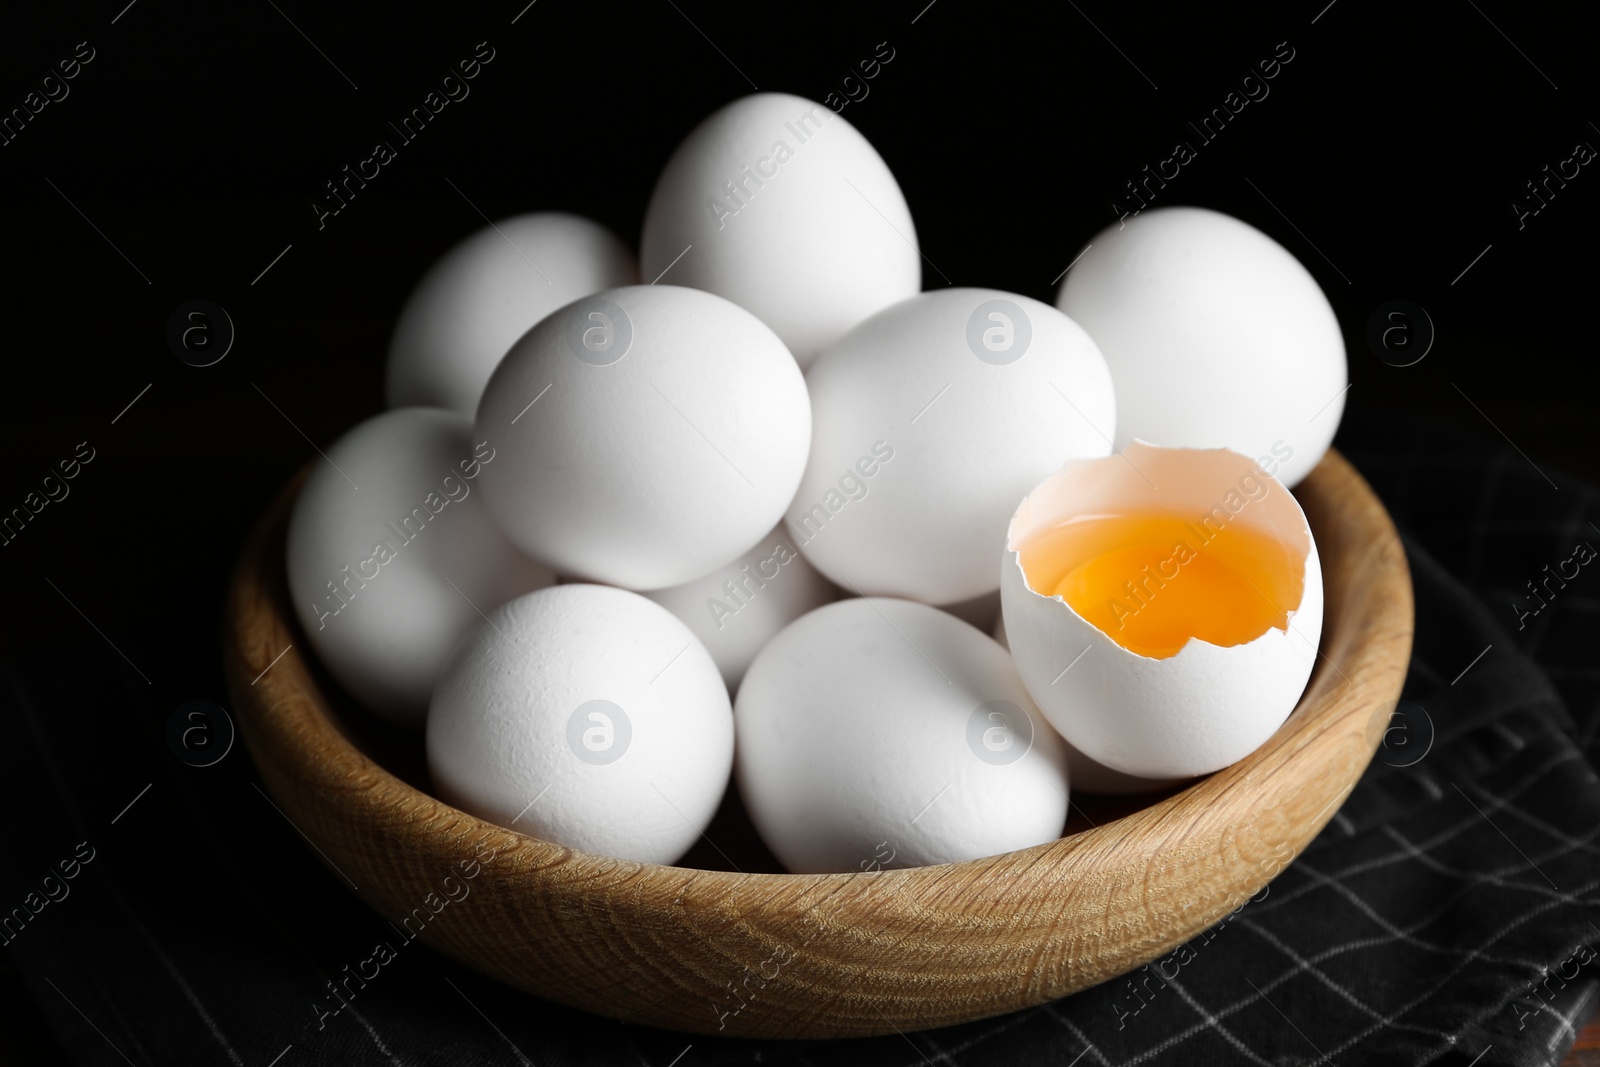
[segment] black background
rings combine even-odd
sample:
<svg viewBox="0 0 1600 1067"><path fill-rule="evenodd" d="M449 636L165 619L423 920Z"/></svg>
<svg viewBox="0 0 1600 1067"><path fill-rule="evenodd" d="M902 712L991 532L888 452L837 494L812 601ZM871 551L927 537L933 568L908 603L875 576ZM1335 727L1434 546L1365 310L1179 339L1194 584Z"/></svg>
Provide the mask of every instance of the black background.
<svg viewBox="0 0 1600 1067"><path fill-rule="evenodd" d="M885 41L895 55L842 114L876 145L905 190L925 257L923 286L984 285L1053 300L1053 279L1112 214L1124 182L1161 160L1258 63L1287 42L1295 57L1155 201L1210 206L1252 222L1297 255L1324 287L1346 332L1354 408L1383 409L1513 442L1532 459L1595 476L1592 317L1600 169L1590 164L1520 230L1511 201L1581 140L1600 147L1591 36L1574 8L1493 2L1406 7L1363 0L1248 7L936 2L812 5L674 2L310 6L296 0L251 0L232 5L118 0L0 17L0 111L10 111L84 40L95 59L0 152L7 360L0 398L0 511L9 511L85 439L97 457L0 555L4 657L23 659L100 631L144 680L143 745L121 754L135 768L173 762L162 733L169 711L191 697L225 701L217 634L228 572L250 526L295 468L382 404L382 366L392 322L411 286L434 257L492 217L550 208L590 215L634 243L654 178L671 149L703 115L754 86L822 99ZM322 230L309 204L345 164L353 165L483 40L494 62ZM169 313L196 297L224 306L238 333L227 359L206 369L180 363L164 340ZM1372 310L1399 297L1426 307L1438 336L1422 363L1399 369L1380 361L1364 340Z"/></svg>

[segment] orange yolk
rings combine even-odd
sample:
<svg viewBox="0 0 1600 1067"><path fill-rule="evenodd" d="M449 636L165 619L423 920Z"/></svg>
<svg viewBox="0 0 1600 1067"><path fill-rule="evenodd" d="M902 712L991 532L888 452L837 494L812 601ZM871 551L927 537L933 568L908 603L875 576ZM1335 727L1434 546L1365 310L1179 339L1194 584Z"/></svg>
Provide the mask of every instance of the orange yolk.
<svg viewBox="0 0 1600 1067"><path fill-rule="evenodd" d="M1087 515L1038 533L1020 548L1019 557L1030 588L1044 596L1060 595L1076 612L1124 648L1152 659L1174 656L1192 637L1223 647L1248 643L1272 628L1287 629L1286 611L1297 609L1302 591L1304 560L1278 539L1233 521L1219 527L1216 520L1157 513L1125 515Z"/></svg>

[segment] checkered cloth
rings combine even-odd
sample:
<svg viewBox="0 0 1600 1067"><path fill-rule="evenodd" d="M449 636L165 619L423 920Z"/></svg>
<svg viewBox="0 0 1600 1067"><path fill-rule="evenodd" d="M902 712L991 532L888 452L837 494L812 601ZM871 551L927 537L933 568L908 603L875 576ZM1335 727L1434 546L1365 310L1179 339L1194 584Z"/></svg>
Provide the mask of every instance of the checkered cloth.
<svg viewBox="0 0 1600 1067"><path fill-rule="evenodd" d="M410 946L338 1016L319 1020L315 1004L325 982L393 932L359 903L257 791L248 761L237 756L203 772L177 764L158 735L167 711L102 643L65 651L59 660L9 665L0 694L10 734L0 753L0 796L8 795L10 852L0 872L0 906L10 908L85 841L93 851L64 898L50 903L4 949L12 1013L23 989L37 1012L2 1031L54 1044L74 1063L277 1065L565 1063L890 1065L1008 1063L1129 1067L1136 1064L1557 1064L1600 994L1600 849L1600 656L1600 566L1571 563L1579 542L1600 546L1596 491L1555 471L1540 471L1513 450L1351 413L1339 444L1376 487L1404 532L1417 594L1417 639L1403 709L1384 751L1321 836L1259 897L1166 964L1038 1008L951 1029L829 1044L734 1041L640 1029L533 1000L465 970L420 945Z"/></svg>

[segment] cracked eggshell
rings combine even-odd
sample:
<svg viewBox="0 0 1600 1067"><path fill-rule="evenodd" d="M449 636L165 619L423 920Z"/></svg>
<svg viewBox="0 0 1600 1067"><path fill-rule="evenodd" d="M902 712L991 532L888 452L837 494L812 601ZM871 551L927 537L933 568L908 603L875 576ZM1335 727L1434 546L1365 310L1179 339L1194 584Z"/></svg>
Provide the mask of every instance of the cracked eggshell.
<svg viewBox="0 0 1600 1067"><path fill-rule="evenodd" d="M1314 666L1323 620L1323 579L1314 539L1297 500L1250 459L1228 449L1172 449L1135 442L1119 455L1069 463L1028 494L1012 519L1001 569L1005 631L1018 671L1046 717L1074 748L1112 770L1146 779L1184 778L1214 772L1245 757L1268 739L1293 711ZM1285 606L1288 630L1272 627L1245 644L1225 648L1193 638L1170 658L1149 658L1124 648L1078 614L1059 596L1044 597L1030 588L1017 549L1033 535L1083 513L1191 512L1197 522L1215 506L1235 522L1282 540L1304 561L1300 603ZM1244 478L1268 487L1256 500L1240 489ZM1246 502L1236 513L1224 507L1230 492Z"/></svg>
<svg viewBox="0 0 1600 1067"><path fill-rule="evenodd" d="M851 598L821 607L790 624L759 653L746 675L736 700L737 782L750 815L763 839L788 870L797 873L843 872L961 861L1032 846L1058 838L1066 822L1068 781L1064 746L1036 709L1004 650L985 634L935 607L889 598Z"/></svg>
<svg viewBox="0 0 1600 1067"><path fill-rule="evenodd" d="M1168 779L1162 780L1141 778L1114 770L1089 758L1070 744L1063 741L1067 756L1069 778L1074 793L1105 795L1135 795L1167 789L1180 783L1183 779ZM1004 613L1000 612L995 620L993 627L993 638L1010 653L1010 646L1006 635Z"/></svg>
<svg viewBox="0 0 1600 1067"><path fill-rule="evenodd" d="M994 560L1017 500L1065 460L1108 454L1116 417L1111 375L1089 334L1055 308L1027 297L991 289L953 288L919 294L871 317L822 354L807 375L815 424L807 470L787 515L788 527L806 556L829 579L856 594L902 597L937 605L959 605L997 590Z"/></svg>
<svg viewBox="0 0 1600 1067"><path fill-rule="evenodd" d="M802 368L809 366L817 353L874 312L920 291L921 269L916 233L906 201L888 166L862 134L829 107L797 96L771 92L744 96L715 111L692 130L674 152L657 181L646 211L641 242L642 276L653 279L665 271L669 282L715 292L749 310L777 331Z"/></svg>
<svg viewBox="0 0 1600 1067"><path fill-rule="evenodd" d="M606 290L553 312L521 338L495 369L477 412L476 433L499 449L500 458L484 474L484 494L492 513L514 543L566 576L638 590L665 588L694 580L736 559L756 545L784 513L799 482L810 446L811 413L804 377L777 335L749 312L710 292L659 284Z"/></svg>
<svg viewBox="0 0 1600 1067"><path fill-rule="evenodd" d="M1197 206L1147 209L1098 233L1063 282L1055 304L1087 330L1103 352L1116 384L1118 448L1135 439L1175 447L1228 447L1260 457L1286 444L1293 454L1275 473L1291 488L1316 466L1332 441L1344 407L1348 360L1338 319L1313 275L1286 248L1244 221Z"/></svg>
<svg viewBox="0 0 1600 1067"><path fill-rule="evenodd" d="M454 411L416 407L392 410L360 423L327 448L327 463L315 464L295 499L285 544L288 586L300 624L323 666L365 707L400 727L420 728L436 678L457 642L482 621L477 609L489 611L512 597L553 583L550 570L523 555L494 524L478 487L497 460L492 446L474 445L471 421Z"/></svg>
<svg viewBox="0 0 1600 1067"><path fill-rule="evenodd" d="M457 648L434 693L425 731L428 762L436 793L446 802L496 824L562 845L619 858L669 865L683 856L708 826L728 785L733 756L733 721L728 693L708 652L676 616L634 592L589 584L567 584L519 597L496 610Z"/></svg>
<svg viewBox="0 0 1600 1067"><path fill-rule="evenodd" d="M749 665L763 646L790 622L837 597L840 591L806 562L782 527L776 528L745 555L710 574L682 585L643 594L665 607L685 623L711 653L730 691L736 691Z"/></svg>
<svg viewBox="0 0 1600 1067"><path fill-rule="evenodd" d="M400 313L390 345L386 370L386 395L389 406L432 405L452 409L472 418L492 370L519 337L548 313L580 297L606 289L638 283L638 269L632 252L610 231L586 218L564 213L544 212L512 216L478 230L447 251L421 278Z"/></svg>

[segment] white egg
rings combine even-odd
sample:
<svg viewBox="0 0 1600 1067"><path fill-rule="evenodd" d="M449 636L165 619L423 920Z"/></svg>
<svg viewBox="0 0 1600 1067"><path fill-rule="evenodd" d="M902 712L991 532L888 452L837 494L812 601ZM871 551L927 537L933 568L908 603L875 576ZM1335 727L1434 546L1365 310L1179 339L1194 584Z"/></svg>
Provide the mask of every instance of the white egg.
<svg viewBox="0 0 1600 1067"><path fill-rule="evenodd" d="M735 706L737 784L762 839L790 872L802 873L853 871L962 861L1036 845L1059 837L1066 818L1068 781L1063 745L1035 708L1006 653L985 634L934 607L890 598L853 598L818 608L788 626L761 651L745 676Z"/></svg>
<svg viewBox="0 0 1600 1067"><path fill-rule="evenodd" d="M1180 779L1154 780L1128 775L1105 766L1091 759L1063 740L1066 753L1069 779L1074 794L1123 795L1140 794L1169 788L1178 783ZM996 642L1009 652L1010 648L1006 635L1004 615L1002 611L993 623L993 636Z"/></svg>
<svg viewBox="0 0 1600 1067"><path fill-rule="evenodd" d="M476 433L500 449L501 460L485 471L485 495L492 513L515 543L565 575L637 589L657 589L692 581L740 557L773 527L794 495L809 449L811 420L804 379L780 339L753 315L719 296L693 289L660 285L624 287L581 299L547 316L513 347L491 377L478 412Z"/></svg>
<svg viewBox="0 0 1600 1067"><path fill-rule="evenodd" d="M1003 544L1006 523L1020 497L1068 458L1107 455L1116 423L1110 374L1090 337L1061 312L1032 298L993 290L961 288L923 293L872 316L823 353L807 375L813 410L813 439L805 476L786 516L790 532L809 561L849 593L905 597L933 604L955 604L992 593L999 585L993 561Z"/></svg>
<svg viewBox="0 0 1600 1067"><path fill-rule="evenodd" d="M728 694L709 655L683 623L658 605L632 592L587 583L548 588L504 604L463 642L438 681L427 722L427 755L434 786L442 799L487 821L568 847L641 862L673 863L691 847L709 824L727 787L733 759L733 722Z"/></svg>
<svg viewBox="0 0 1600 1067"><path fill-rule="evenodd" d="M905 199L884 161L858 131L827 107L799 96L760 92L734 101L703 120L676 149L658 180L647 209L641 244L642 276L716 292L750 310L777 332L804 368L818 352L871 314L920 290L921 268L915 229Z"/></svg>
<svg viewBox="0 0 1600 1067"><path fill-rule="evenodd" d="M1112 770L1147 779L1177 779L1208 773L1234 763L1265 743L1294 709L1314 666L1322 626L1323 589L1319 558L1304 514L1291 494L1250 459L1230 450L1168 449L1135 442L1117 456L1071 462L1040 484L1021 504L1011 522L1001 569L1005 631L1016 667L1041 710L1072 747ZM1023 562L1028 552L1071 522L1153 513L1187 524L1181 535L1162 542L1154 569L1127 570L1127 581L1105 605L1117 626L1104 628L1089 621L1062 596L1033 589ZM1168 655L1135 652L1110 636L1136 616L1176 597L1195 597L1210 626L1230 624L1239 604L1277 620L1253 630L1241 623L1238 640L1213 642L1192 635ZM1235 542L1248 536L1271 549L1254 557L1264 567L1272 558L1276 581L1291 594L1273 597L1243 573L1219 589L1207 570L1217 565L1223 535Z"/></svg>
<svg viewBox="0 0 1600 1067"><path fill-rule="evenodd" d="M403 408L379 415L356 426L326 450L326 461L314 465L296 499L287 534L287 570L290 593L302 627L324 666L362 705L401 726L420 727L437 674L456 643L490 611L513 596L552 584L551 571L521 554L492 522L480 491L481 477L500 457L490 444L473 442L470 420L454 412L429 408Z"/></svg>
<svg viewBox="0 0 1600 1067"><path fill-rule="evenodd" d="M679 617L709 650L731 692L737 689L750 663L763 646L787 624L811 610L835 599L839 591L804 560L781 527L771 530L757 545L738 559L692 582L644 594Z"/></svg>
<svg viewBox="0 0 1600 1067"><path fill-rule="evenodd" d="M472 418L489 375L511 345L546 314L580 297L639 281L634 254L609 231L586 218L554 212L526 214L503 219L473 233L448 251L425 273L402 309L390 345L385 379L388 406L427 405L449 408Z"/></svg>
<svg viewBox="0 0 1600 1067"><path fill-rule="evenodd" d="M1104 354L1116 385L1118 449L1136 439L1170 447L1228 447L1251 456L1274 455L1282 465L1276 475L1291 488L1320 461L1338 428L1348 383L1346 353L1338 320L1314 278L1292 254L1265 234L1238 219L1199 207L1149 209L1096 235L1063 283L1056 304L1090 333Z"/></svg>

